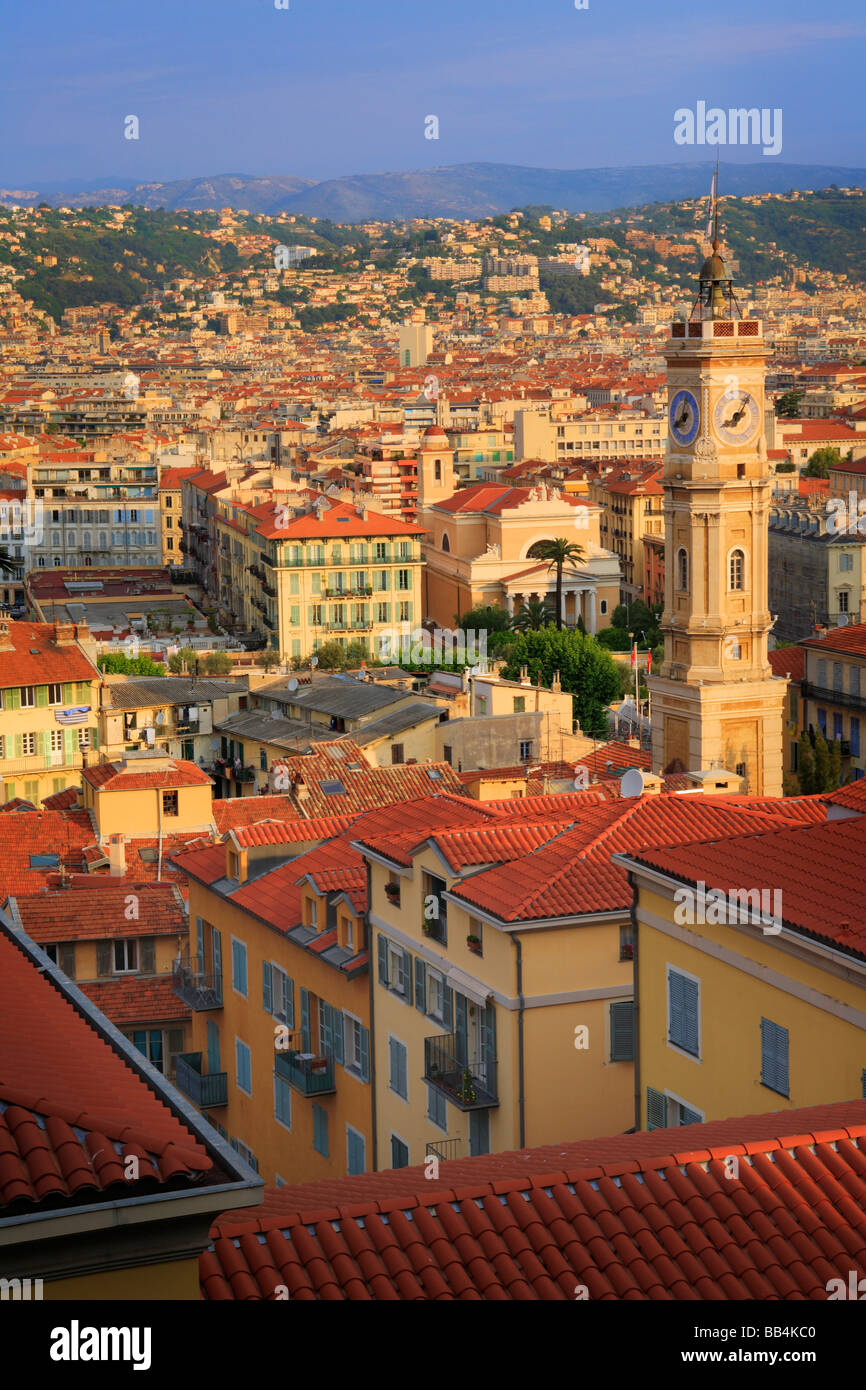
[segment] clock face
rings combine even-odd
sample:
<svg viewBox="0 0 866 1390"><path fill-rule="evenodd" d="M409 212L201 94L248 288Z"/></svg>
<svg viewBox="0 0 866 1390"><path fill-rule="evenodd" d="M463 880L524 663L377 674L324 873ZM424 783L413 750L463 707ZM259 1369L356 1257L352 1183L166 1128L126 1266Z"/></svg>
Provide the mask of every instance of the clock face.
<svg viewBox="0 0 866 1390"><path fill-rule="evenodd" d="M716 402L713 413L713 424L715 432L720 440L730 445L740 445L750 443L760 428L760 410L756 399L747 390L738 390L724 393Z"/></svg>
<svg viewBox="0 0 866 1390"><path fill-rule="evenodd" d="M699 429L699 409L697 399L690 390L680 390L673 396L669 409L669 422L671 434L676 443L686 447L692 443Z"/></svg>

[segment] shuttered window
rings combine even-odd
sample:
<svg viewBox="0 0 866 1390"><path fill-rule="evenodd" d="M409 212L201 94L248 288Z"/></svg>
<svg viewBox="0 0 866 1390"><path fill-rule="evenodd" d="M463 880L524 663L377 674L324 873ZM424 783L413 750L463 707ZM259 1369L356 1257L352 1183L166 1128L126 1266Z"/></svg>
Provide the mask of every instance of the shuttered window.
<svg viewBox="0 0 866 1390"><path fill-rule="evenodd" d="M251 1055L250 1048L239 1039L235 1039L236 1051L236 1083L239 1089L251 1096Z"/></svg>
<svg viewBox="0 0 866 1390"><path fill-rule="evenodd" d="M697 981L673 969L668 969L668 1041L694 1056L699 1056L699 985Z"/></svg>
<svg viewBox="0 0 866 1390"><path fill-rule="evenodd" d="M324 1157L329 1158L328 1111L314 1102L313 1107L313 1126L314 1132L313 1145L315 1150Z"/></svg>
<svg viewBox="0 0 866 1390"><path fill-rule="evenodd" d="M392 1037L389 1037L389 1084L391 1089L404 1100L408 1099L408 1063L407 1048L405 1044Z"/></svg>
<svg viewBox="0 0 866 1390"><path fill-rule="evenodd" d="M274 1079L274 1112L276 1120L287 1129L291 1129L291 1087L285 1079L275 1074Z"/></svg>
<svg viewBox="0 0 866 1390"><path fill-rule="evenodd" d="M248 991L247 982L247 951L244 943L232 937L232 966L233 986L236 991L246 997Z"/></svg>
<svg viewBox="0 0 866 1390"><path fill-rule="evenodd" d="M346 1133L347 1137L347 1175L355 1175L363 1173L366 1168L366 1142L364 1136L352 1127L347 1125Z"/></svg>
<svg viewBox="0 0 866 1390"><path fill-rule="evenodd" d="M667 1099L665 1095L647 1086L646 1097L647 1129L665 1128L667 1124Z"/></svg>
<svg viewBox="0 0 866 1390"><path fill-rule="evenodd" d="M610 1004L610 1061L634 1061L634 1001L619 1001Z"/></svg>
<svg viewBox="0 0 866 1390"><path fill-rule="evenodd" d="M761 1079L763 1085L784 1096L789 1097L789 1045L788 1030L767 1019L761 1018Z"/></svg>
<svg viewBox="0 0 866 1390"><path fill-rule="evenodd" d="M266 1012L273 1013L273 969L270 962L263 961L262 966L262 985L263 1007Z"/></svg>

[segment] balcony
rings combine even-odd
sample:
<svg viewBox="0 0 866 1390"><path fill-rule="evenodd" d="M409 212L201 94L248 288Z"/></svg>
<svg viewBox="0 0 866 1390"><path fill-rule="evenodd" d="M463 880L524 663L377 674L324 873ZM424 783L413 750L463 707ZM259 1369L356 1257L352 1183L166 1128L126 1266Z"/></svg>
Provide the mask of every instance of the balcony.
<svg viewBox="0 0 866 1390"><path fill-rule="evenodd" d="M464 1038L456 1033L425 1038L425 1061L424 1078L444 1094L449 1101L463 1111L491 1108L499 1105L496 1089L495 1065L484 1058L467 1057Z"/></svg>
<svg viewBox="0 0 866 1390"><path fill-rule="evenodd" d="M801 683L801 692L804 698L817 700L823 703L857 709L866 707L866 695L855 694L845 691L823 687L803 679Z"/></svg>
<svg viewBox="0 0 866 1390"><path fill-rule="evenodd" d="M180 1054L176 1057L175 1085L185 1095L200 1109L227 1105L227 1073L222 1072L202 1074L202 1053L198 1053Z"/></svg>
<svg viewBox="0 0 866 1390"><path fill-rule="evenodd" d="M301 1033L289 1034L289 1048L275 1048L275 1074L288 1082L296 1090L306 1096L316 1096L334 1093L336 1089L333 1058L326 1054L317 1054L301 1051Z"/></svg>
<svg viewBox="0 0 866 1390"><path fill-rule="evenodd" d="M461 1156L459 1152L461 1141L456 1139L439 1139L426 1143L425 1157L435 1156L442 1161L454 1160Z"/></svg>
<svg viewBox="0 0 866 1390"><path fill-rule="evenodd" d="M222 1007L222 977L206 973L198 967L198 961L186 955L175 960L172 970L172 980L174 992L194 1011L206 1011Z"/></svg>

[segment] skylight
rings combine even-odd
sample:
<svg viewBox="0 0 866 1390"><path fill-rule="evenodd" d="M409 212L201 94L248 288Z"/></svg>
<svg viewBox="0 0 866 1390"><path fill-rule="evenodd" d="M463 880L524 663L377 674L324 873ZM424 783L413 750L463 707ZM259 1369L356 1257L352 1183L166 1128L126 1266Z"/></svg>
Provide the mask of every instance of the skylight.
<svg viewBox="0 0 866 1390"><path fill-rule="evenodd" d="M29 867L32 869L44 869L59 868L60 864L60 858L58 853L46 853L42 854L30 854Z"/></svg>
<svg viewBox="0 0 866 1390"><path fill-rule="evenodd" d="M323 793L327 795L346 795L346 789L342 782L337 779L332 781L320 781L319 785Z"/></svg>

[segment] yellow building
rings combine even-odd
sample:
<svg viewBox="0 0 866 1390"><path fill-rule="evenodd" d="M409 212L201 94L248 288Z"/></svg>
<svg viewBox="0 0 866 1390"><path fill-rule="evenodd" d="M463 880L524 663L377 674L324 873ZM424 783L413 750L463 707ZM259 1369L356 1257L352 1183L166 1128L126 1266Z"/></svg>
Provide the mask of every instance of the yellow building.
<svg viewBox="0 0 866 1390"><path fill-rule="evenodd" d="M160 513L160 525L162 548L162 566L183 568L186 564L186 556L180 545L184 535L182 524L182 485L184 478L192 477L200 470L195 467L166 468L160 476L158 490Z"/></svg>
<svg viewBox="0 0 866 1390"><path fill-rule="evenodd" d="M822 732L832 747L833 741L840 741L843 775L846 780L858 781L866 772L866 624L857 624L819 633L797 645L801 654L802 700L798 732L804 729L811 733Z"/></svg>
<svg viewBox="0 0 866 1390"><path fill-rule="evenodd" d="M635 893L637 1025L636 1092L639 1098L638 1128L653 1128L848 1099L866 1093L866 938L863 931L862 888L866 858L866 798L852 787L829 797L827 806L784 801L792 816L787 829L715 838L671 849L622 853L617 860L630 873Z"/></svg>
<svg viewBox="0 0 866 1390"><path fill-rule="evenodd" d="M622 573L621 592L622 602L639 600L650 606L654 601L651 567L647 562L645 537L663 544L664 526L662 503L663 491L658 480L658 466L641 464L605 471L589 481L588 493L590 500L601 508L600 531L601 543L618 556Z"/></svg>
<svg viewBox="0 0 866 1390"><path fill-rule="evenodd" d="M212 587L224 612L249 630L259 633L284 657L297 660L311 656L326 642L361 643L370 654L378 652L382 635L421 627L421 527L322 496L286 494L284 501L249 502L218 497L212 498L216 573Z"/></svg>
<svg viewBox="0 0 866 1390"><path fill-rule="evenodd" d="M598 506L573 504L556 489L516 487L484 482L456 491L453 457L444 431L434 425L426 430L419 453L419 519L427 533L425 613L443 627L455 627L456 617L477 606L504 606L511 615L532 598L554 603L556 576L547 563L534 557L538 544L563 537L581 548L583 560L562 570L563 619L566 626L576 626L579 617L590 634L608 625L620 595L620 567L616 556L603 548L600 539Z"/></svg>
<svg viewBox="0 0 866 1390"><path fill-rule="evenodd" d="M82 797L84 809L89 811L103 842L115 834L137 837L163 837L196 830L209 834L213 828L211 778L194 764L165 757L153 756L117 763L107 762L85 769L82 775Z"/></svg>
<svg viewBox="0 0 866 1390"><path fill-rule="evenodd" d="M674 322L666 349L670 428L663 478L665 497L665 606L661 624L666 644L660 674L648 677L653 709L653 767L661 772L680 765L687 771L723 766L745 777L750 794L779 797L782 791L782 712L786 694L784 683L775 679L767 657L767 638L774 622L768 608L768 531L770 480L763 436L765 349L760 320L740 318L727 269L716 249L701 268L699 296L690 322Z"/></svg>
<svg viewBox="0 0 866 1390"><path fill-rule="evenodd" d="M362 861L340 834L348 820L331 817L241 827L228 834L224 844L178 856L176 861L189 878L190 949L176 969L176 990L194 1011L191 1071L178 1075L178 1086L200 1106L219 1130L270 1183L297 1182L364 1171L371 1166L371 1115L368 953L364 920L365 880Z"/></svg>
<svg viewBox="0 0 866 1390"><path fill-rule="evenodd" d="M89 635L83 624L15 622L0 614L0 689L3 698L0 713L0 769L4 802L21 796L38 807L42 799L70 786L78 786L86 759L97 759L100 675L79 644Z"/></svg>

